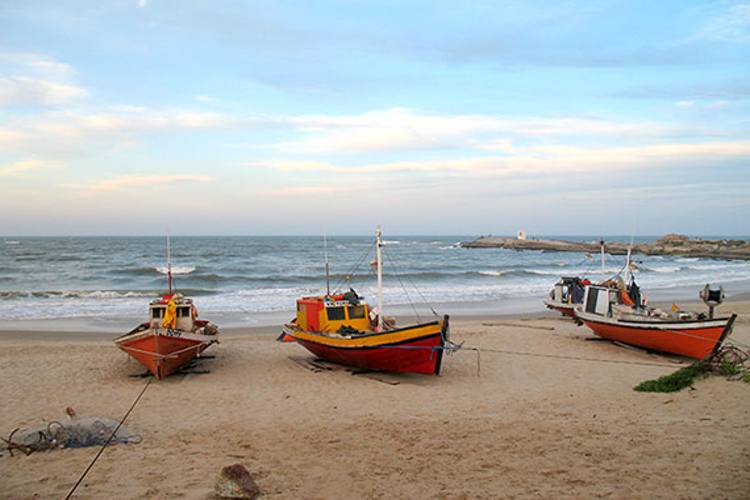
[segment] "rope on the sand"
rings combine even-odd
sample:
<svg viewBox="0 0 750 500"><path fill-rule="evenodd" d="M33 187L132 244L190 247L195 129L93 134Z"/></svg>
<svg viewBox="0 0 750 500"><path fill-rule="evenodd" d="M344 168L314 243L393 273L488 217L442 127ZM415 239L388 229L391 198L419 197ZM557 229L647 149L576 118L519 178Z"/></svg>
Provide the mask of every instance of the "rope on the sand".
<svg viewBox="0 0 750 500"><path fill-rule="evenodd" d="M571 360L619 364L649 366L666 367L673 367L673 364L647 362L643 361L637 361L619 360L596 358L590 358L578 356L569 356L550 354L528 352L476 347L462 347L465 349L489 352L494 353L514 355L540 357L560 359Z"/></svg>
<svg viewBox="0 0 750 500"><path fill-rule="evenodd" d="M101 447L96 455L89 465L84 471L65 498L65 500L69 500L103 452L104 450L110 443L120 428L138 403L153 379L149 379L126 413L120 421L108 439Z"/></svg>
<svg viewBox="0 0 750 500"><path fill-rule="evenodd" d="M672 364L637 361L619 360L596 358L590 358L578 356L570 356L540 353L476 347L474 346L465 346L462 344L453 344L449 346L406 346L386 345L374 347L375 348L404 349L426 349L434 351L446 351L450 354L462 350L476 351L477 355L477 376L480 376L480 362L481 352L485 352L501 354L551 358L569 360L607 363L618 364L647 366L664 367L674 368Z"/></svg>

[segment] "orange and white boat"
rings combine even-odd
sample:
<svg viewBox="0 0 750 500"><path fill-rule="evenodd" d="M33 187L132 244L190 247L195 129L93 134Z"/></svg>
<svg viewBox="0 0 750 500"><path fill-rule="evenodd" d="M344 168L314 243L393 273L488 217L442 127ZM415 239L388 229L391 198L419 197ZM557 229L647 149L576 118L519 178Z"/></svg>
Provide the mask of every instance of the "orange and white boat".
<svg viewBox="0 0 750 500"><path fill-rule="evenodd" d="M592 284L588 279L577 277L562 277L553 287L549 294L549 298L544 301L545 306L549 309L555 310L566 316L575 318L575 307L583 302L583 298L585 291L585 286Z"/></svg>
<svg viewBox="0 0 750 500"><path fill-rule="evenodd" d="M336 363L368 370L396 372L406 372L439 375L444 351L455 347L449 340L449 319L447 315L434 321L397 328L394 319L382 316L382 237L379 227L376 233L376 261L378 281L378 311L372 311L353 290L343 294L332 294L328 292L324 295L298 298L296 319L284 326L278 340L286 342L296 342L321 359Z"/></svg>
<svg viewBox="0 0 750 500"><path fill-rule="evenodd" d="M576 315L576 307L580 306L583 302L586 286L592 284L589 279L581 276L569 277L564 276L555 284L549 294L548 298L544 300L545 307L559 312L564 316L570 317L575 319ZM602 238L600 242L601 273L602 277L606 276L605 271L605 243Z"/></svg>
<svg viewBox="0 0 750 500"><path fill-rule="evenodd" d="M219 327L207 321L198 319L198 312L193 300L172 291L171 263L168 262L168 282L169 292L149 304L149 320L141 324L126 334L114 339L116 345L147 368L157 379L161 379L178 370L190 361L198 356L211 345L218 342Z"/></svg>
<svg viewBox="0 0 750 500"><path fill-rule="evenodd" d="M677 310L668 312L638 304L622 303L623 293L612 287L591 285L586 287L583 305L576 308L576 317L600 337L652 350L679 355L701 360L706 358L718 350L732 330L736 315L720 318L713 318L713 308L721 303L723 296L723 290L711 290L707 284L700 296L709 307L709 314Z"/></svg>

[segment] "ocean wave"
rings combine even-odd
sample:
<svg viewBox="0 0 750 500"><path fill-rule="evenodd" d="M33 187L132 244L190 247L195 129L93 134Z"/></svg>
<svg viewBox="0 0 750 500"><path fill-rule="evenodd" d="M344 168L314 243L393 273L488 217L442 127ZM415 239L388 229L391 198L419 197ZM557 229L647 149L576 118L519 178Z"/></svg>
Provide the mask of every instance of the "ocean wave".
<svg viewBox="0 0 750 500"><path fill-rule="evenodd" d="M160 291L148 290L58 290L32 291L0 291L0 299L80 299L114 299L148 297L155 298L161 295ZM204 289L181 289L177 291L186 296L191 296L210 295L218 293L217 291Z"/></svg>
<svg viewBox="0 0 750 500"><path fill-rule="evenodd" d="M133 267L122 267L113 269L108 273L115 275L119 275L136 277L167 275L167 266L135 266ZM196 267L192 266L174 266L172 269L172 275L186 275L195 271Z"/></svg>
<svg viewBox="0 0 750 500"><path fill-rule="evenodd" d="M20 241L16 240L5 240L4 243L8 245L16 245L20 244Z"/></svg>
<svg viewBox="0 0 750 500"><path fill-rule="evenodd" d="M513 271L509 270L487 270L485 271L479 271L478 274L480 275L497 277L505 275Z"/></svg>
<svg viewBox="0 0 750 500"><path fill-rule="evenodd" d="M743 271L750 272L750 264L746 263L732 263L702 264L692 264L692 260L690 265L677 265L652 267L644 266L639 266L642 271L662 273L672 273L696 271ZM677 259L677 262L681 262L683 259Z"/></svg>
<svg viewBox="0 0 750 500"><path fill-rule="evenodd" d="M173 275L183 275L192 273L196 268L193 266L174 266L170 269ZM155 267L154 269L158 272L165 275L168 274L168 269L166 265L162 267Z"/></svg>
<svg viewBox="0 0 750 500"><path fill-rule="evenodd" d="M458 241L448 246L442 246L438 248L441 250L450 250L457 249L461 248L461 243L462 242Z"/></svg>
<svg viewBox="0 0 750 500"><path fill-rule="evenodd" d="M648 268L650 267L641 266L641 270L644 271L660 273L673 273L689 269L687 266L668 266L654 267Z"/></svg>
<svg viewBox="0 0 750 500"><path fill-rule="evenodd" d="M87 260L85 257L76 255L59 255L54 257L45 258L45 261L54 262L70 262L83 261Z"/></svg>
<svg viewBox="0 0 750 500"><path fill-rule="evenodd" d="M571 268L550 270L542 269L529 269L527 268L522 271L530 275L545 276L553 276L558 277L565 276L586 275L584 274L593 275L601 275L603 271L599 268L590 269L576 268ZM605 268L603 274L610 276L619 272L623 268Z"/></svg>

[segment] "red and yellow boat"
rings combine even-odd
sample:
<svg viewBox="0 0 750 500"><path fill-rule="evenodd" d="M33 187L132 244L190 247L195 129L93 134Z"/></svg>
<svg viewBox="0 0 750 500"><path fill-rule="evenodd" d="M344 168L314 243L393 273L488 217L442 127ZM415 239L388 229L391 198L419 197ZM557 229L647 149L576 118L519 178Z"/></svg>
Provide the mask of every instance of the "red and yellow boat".
<svg viewBox="0 0 750 500"><path fill-rule="evenodd" d="M163 295L149 304L149 321L143 323L126 334L114 339L116 345L147 368L157 379L161 379L173 373L198 356L211 345L218 342L218 327L208 321L197 319L198 311L192 300L172 291L171 264L168 264L168 277L169 293Z"/></svg>
<svg viewBox="0 0 750 500"><path fill-rule="evenodd" d="M377 313L382 310L381 232L378 228L377 236L378 308L374 311L352 290L344 294L327 294L320 296L303 297L297 300L297 313L295 319L284 326L279 341L297 342L319 358L328 361L367 370L429 374L439 375L444 352L449 343L449 319L447 315L435 321L397 328L394 320Z"/></svg>
<svg viewBox="0 0 750 500"><path fill-rule="evenodd" d="M721 302L723 291L719 301L712 304L701 295L710 307L709 315L677 310L669 313L653 308L621 303L621 294L614 288L602 286L588 286L582 307L577 308L576 317L600 337L652 350L679 355L701 360L707 358L718 350L731 331L737 314L722 318L713 318L713 306ZM706 286L705 292L712 292Z"/></svg>

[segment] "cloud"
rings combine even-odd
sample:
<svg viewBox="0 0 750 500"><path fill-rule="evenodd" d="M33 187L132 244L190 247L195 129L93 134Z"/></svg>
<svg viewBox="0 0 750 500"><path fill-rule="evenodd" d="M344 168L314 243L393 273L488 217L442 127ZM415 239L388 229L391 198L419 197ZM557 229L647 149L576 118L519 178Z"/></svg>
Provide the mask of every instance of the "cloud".
<svg viewBox="0 0 750 500"><path fill-rule="evenodd" d="M113 144L118 147L123 144L133 144L133 139L149 133L164 131L214 129L241 126L252 126L256 123L251 119L244 119L221 113L204 112L189 110L149 110L136 106L113 106L108 112L92 113L65 111L56 111L27 116L20 116L7 123L8 128L0 130L0 149L9 148L14 151L25 150L36 153L40 151L57 152L72 151Z"/></svg>
<svg viewBox="0 0 750 500"><path fill-rule="evenodd" d="M56 106L86 97L89 93L86 89L75 84L71 80L73 69L68 65L46 55L30 53L0 53L0 106L19 105L31 105Z"/></svg>
<svg viewBox="0 0 750 500"><path fill-rule="evenodd" d="M367 112L360 115L336 116L302 116L290 119L289 123L307 137L275 144L277 149L287 152L307 154L420 150L427 150L475 147L491 151L512 149L513 137L537 138L555 136L661 136L679 132L676 128L652 122L626 122L592 118L552 117L500 117L488 115L438 115L421 113L411 109L393 108Z"/></svg>
<svg viewBox="0 0 750 500"><path fill-rule="evenodd" d="M50 56L45 54L31 53L14 53L6 52L0 54L0 66L8 73L17 73L32 74L38 77L57 79L63 79L72 77L74 73L73 68L68 64L61 62Z"/></svg>
<svg viewBox="0 0 750 500"><path fill-rule="evenodd" d="M4 166L0 166L0 177L7 176L12 176L29 172L40 168L55 167L60 165L60 163L55 161L34 159L29 159L20 161Z"/></svg>
<svg viewBox="0 0 750 500"><path fill-rule="evenodd" d="M750 142L675 143L622 147L592 147L548 146L517 148L513 155L506 157L467 157L455 159L441 159L401 161L384 163L340 164L324 161L291 160L279 159L250 162L244 165L253 168L268 168L290 173L362 175L383 174L429 174L459 177L473 176L480 177L500 177L515 174L566 174L594 171L607 171L618 169L670 166L680 162L693 164L698 160L704 163L750 157Z"/></svg>
<svg viewBox="0 0 750 500"><path fill-rule="evenodd" d="M654 85L635 87L614 94L614 97L641 99L660 99L673 100L677 98L681 100L742 100L750 98L750 81L736 80L724 80L724 81L689 83L679 83L668 85Z"/></svg>
<svg viewBox="0 0 750 500"><path fill-rule="evenodd" d="M86 90L78 86L20 76L0 78L0 105L32 105L39 104L49 106L58 105L82 98L89 94Z"/></svg>
<svg viewBox="0 0 750 500"><path fill-rule="evenodd" d="M143 8L147 7L148 3L148 0L138 0L138 6L139 8Z"/></svg>
<svg viewBox="0 0 750 500"><path fill-rule="evenodd" d="M30 139L30 137L28 134L14 130L0 128L0 147L4 144L13 147L26 141Z"/></svg>
<svg viewBox="0 0 750 500"><path fill-rule="evenodd" d="M218 101L215 97L204 95L195 95L193 98L197 101L206 104L213 104L217 102Z"/></svg>
<svg viewBox="0 0 750 500"><path fill-rule="evenodd" d="M735 5L729 6L726 10L711 18L707 22L694 36L693 39L700 39L718 42L725 42L745 44L750 43L750 3L744 2Z"/></svg>
<svg viewBox="0 0 750 500"><path fill-rule="evenodd" d="M68 186L79 190L84 194L92 195L107 192L121 191L136 188L143 188L190 183L202 183L215 181L217 179L212 176L196 175L122 175L108 179L82 184L69 184Z"/></svg>

